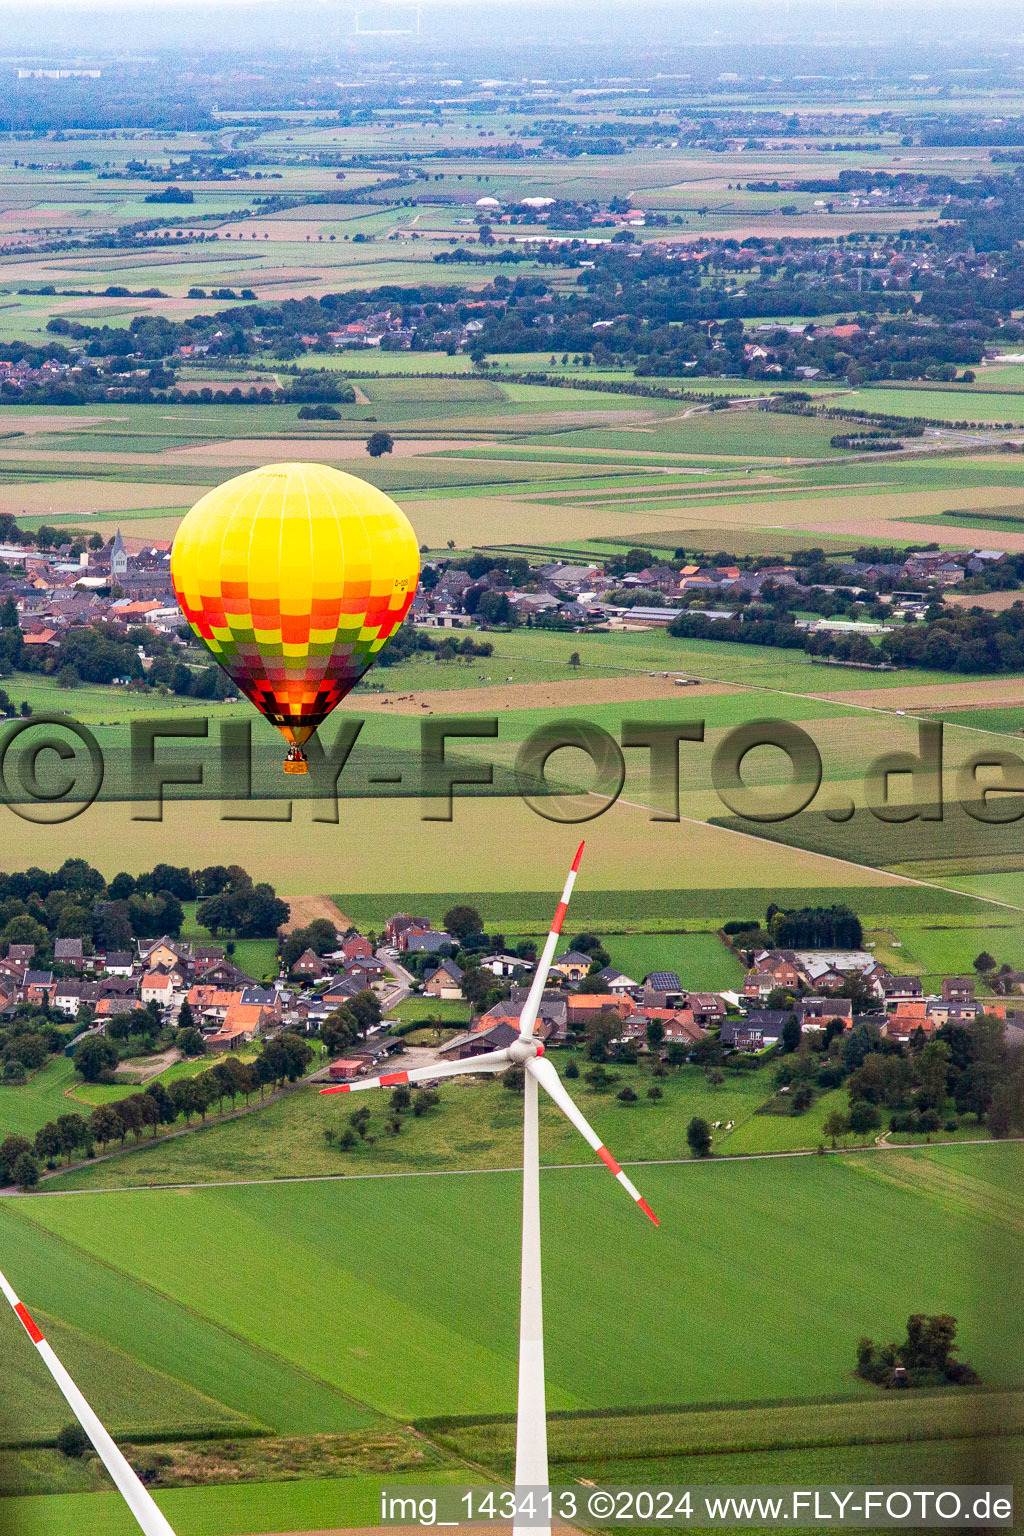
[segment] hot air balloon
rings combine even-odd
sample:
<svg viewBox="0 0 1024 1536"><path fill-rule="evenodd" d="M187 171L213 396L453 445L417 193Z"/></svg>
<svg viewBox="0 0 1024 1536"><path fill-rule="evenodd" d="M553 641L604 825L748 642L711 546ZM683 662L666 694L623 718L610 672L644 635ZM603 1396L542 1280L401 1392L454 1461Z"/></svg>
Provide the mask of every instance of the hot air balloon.
<svg viewBox="0 0 1024 1536"><path fill-rule="evenodd" d="M171 555L171 576L177 599L192 629L242 692L290 743L284 771L303 774L308 769L302 746L371 665L411 607L419 576L419 553L414 531L400 508L382 491L354 476L318 464L274 464L237 476L208 493L189 511L178 529Z"/></svg>

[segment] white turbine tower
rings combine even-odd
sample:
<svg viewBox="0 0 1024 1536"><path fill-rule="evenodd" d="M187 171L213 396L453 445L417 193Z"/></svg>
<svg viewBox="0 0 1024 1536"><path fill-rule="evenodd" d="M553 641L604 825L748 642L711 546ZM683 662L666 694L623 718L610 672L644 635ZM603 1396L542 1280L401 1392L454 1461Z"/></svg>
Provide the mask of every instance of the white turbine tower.
<svg viewBox="0 0 1024 1536"><path fill-rule="evenodd" d="M82 1426L111 1478L120 1492L145 1536L175 1536L173 1529L74 1382L4 1275L0 1271L0 1287L64 1397Z"/></svg>
<svg viewBox="0 0 1024 1536"><path fill-rule="evenodd" d="M534 1033L538 1012L583 851L581 842L574 859L520 1019L520 1036L509 1047L457 1062L441 1063L322 1089L326 1095L469 1074L500 1072L512 1066L524 1067L523 1199L518 1399L515 1483L517 1489L540 1489L548 1486L539 1193L538 1087L542 1086L656 1227L658 1219L569 1096ZM551 1524L531 1519L529 1524L514 1524L514 1536L542 1536Z"/></svg>
<svg viewBox="0 0 1024 1536"><path fill-rule="evenodd" d="M545 1489L548 1485L539 1196L538 1084L546 1091L656 1227L658 1220L564 1089L534 1033L538 1011L583 851L582 842L571 867L522 1015L520 1036L510 1047L465 1060L392 1073L355 1083L329 1087L320 1091L329 1094L461 1075L502 1071L515 1064L524 1067L523 1207L517 1444L515 1481L517 1488ZM85 1398L2 1272L0 1287L145 1536L176 1536L171 1526ZM542 1536L551 1522L514 1525L515 1536Z"/></svg>

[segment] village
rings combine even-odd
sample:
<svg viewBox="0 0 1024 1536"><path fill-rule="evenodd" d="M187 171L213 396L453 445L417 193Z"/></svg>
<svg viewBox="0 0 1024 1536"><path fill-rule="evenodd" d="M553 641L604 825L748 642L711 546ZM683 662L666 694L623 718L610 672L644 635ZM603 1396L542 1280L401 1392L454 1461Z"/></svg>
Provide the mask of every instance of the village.
<svg viewBox="0 0 1024 1536"><path fill-rule="evenodd" d="M672 559L656 559L640 548L605 565L553 561L531 567L525 577L496 564L488 571L479 571L486 558L478 555L472 568L452 562L423 583L412 608L412 621L426 628L459 628L481 621L617 629L668 627L689 610L710 622L737 619L748 605L784 594L788 606L813 607L831 598L838 612L796 619L794 628L809 632L850 631L868 635L890 625L923 619L931 604L942 601L942 592L971 579L1009 572L1004 551L976 549L961 555L933 549L884 552L888 558L844 560L822 570L766 558L737 563L687 560L683 550Z"/></svg>
<svg viewBox="0 0 1024 1536"><path fill-rule="evenodd" d="M110 541L84 534L58 544L58 532L44 527L37 532L34 543L0 542L0 598L13 602L28 667L46 671L46 660L57 653L62 638L70 631L109 621L126 632L140 626L171 637L184 621L170 581L170 543L149 544L130 553L119 530Z"/></svg>
<svg viewBox="0 0 1024 1536"><path fill-rule="evenodd" d="M437 1060L465 1060L508 1045L517 1037L534 967L535 945L527 940L513 953L486 950L488 935L435 929L425 917L397 913L377 938L352 929L328 936L324 920L280 943L278 975L251 977L232 961L226 945L192 943L169 936L135 942L133 949L98 951L80 938L55 938L48 966L33 944L11 943L0 965L0 1019L9 1023L32 1009L72 1025L65 1052L73 1060L85 1041L106 1036L121 1043L124 1073L149 1065L127 1042L162 1029L170 1050L155 1063L160 1071L178 1057L234 1053L284 1032L320 1037L329 1045L339 1012L364 999L342 1054L316 1068L333 1081L350 1081L374 1071L381 1061L406 1049L398 1005L407 999L468 1004L466 1029L452 1029L450 1009L436 1012ZM918 1050L947 1026L970 1027L982 1014L1000 1022L1006 1045L1024 1043L1024 1000L1013 1002L1024 988L1024 975L981 957L976 976L946 976L938 992L925 995L919 976L895 974L876 960L868 947L849 950L772 948L746 952L752 961L740 990L714 992L674 971L655 970L634 978L601 961L601 941L590 935L556 956L539 1006L537 1036L547 1049L584 1045L595 1060L649 1056L676 1064L794 1051L804 1039L819 1050L858 1027L892 1049ZM417 1063L432 1058L418 1048Z"/></svg>

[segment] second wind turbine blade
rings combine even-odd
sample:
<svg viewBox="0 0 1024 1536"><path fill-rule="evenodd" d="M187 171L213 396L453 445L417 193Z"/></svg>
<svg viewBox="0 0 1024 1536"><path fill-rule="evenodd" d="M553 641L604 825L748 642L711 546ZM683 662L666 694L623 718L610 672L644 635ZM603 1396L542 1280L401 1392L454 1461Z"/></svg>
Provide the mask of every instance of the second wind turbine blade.
<svg viewBox="0 0 1024 1536"><path fill-rule="evenodd" d="M660 1226L659 1221L648 1204L612 1156L564 1088L554 1066L545 1058L536 1058L526 1062L526 1070L532 1074L610 1170L617 1180L655 1226Z"/></svg>

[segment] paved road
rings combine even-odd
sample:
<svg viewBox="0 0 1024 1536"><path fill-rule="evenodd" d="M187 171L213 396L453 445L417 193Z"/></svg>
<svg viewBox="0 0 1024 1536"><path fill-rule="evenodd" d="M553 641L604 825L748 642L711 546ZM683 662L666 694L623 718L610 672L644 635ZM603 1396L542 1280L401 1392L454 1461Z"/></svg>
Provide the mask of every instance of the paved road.
<svg viewBox="0 0 1024 1536"><path fill-rule="evenodd" d="M376 952L376 957L385 967L397 983L396 987L386 994L382 1001L385 1013L395 1008L411 994L415 979L409 971L379 948Z"/></svg>

